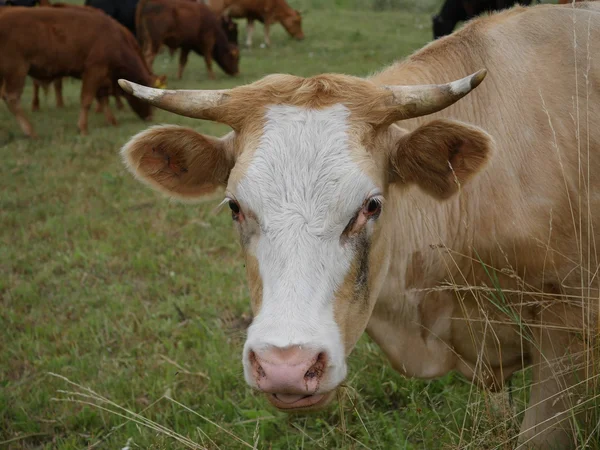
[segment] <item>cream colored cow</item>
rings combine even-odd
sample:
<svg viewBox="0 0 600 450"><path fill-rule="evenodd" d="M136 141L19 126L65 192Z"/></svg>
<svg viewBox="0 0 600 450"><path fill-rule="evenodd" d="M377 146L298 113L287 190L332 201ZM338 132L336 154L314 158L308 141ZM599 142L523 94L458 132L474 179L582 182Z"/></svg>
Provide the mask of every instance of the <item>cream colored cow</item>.
<svg viewBox="0 0 600 450"><path fill-rule="evenodd" d="M284 411L325 407L347 374L346 360L364 329L382 348L396 370L408 376L434 378L455 370L480 385L499 390L510 375L528 364L534 365L530 404L525 413L518 443L542 448L574 446L570 408L587 402L580 395L594 378L590 347L594 340L599 303L597 247L600 227L595 221L600 209L600 59L600 15L589 6L575 8L544 5L528 9L518 8L472 22L461 31L432 44L366 80L332 73L306 78L274 74L252 84L222 91L159 91L121 80L123 89L173 113L229 124L234 131L221 138L204 136L191 129L174 126L155 126L133 137L121 151L128 169L141 181L175 198L197 198L222 186L244 251L254 315L242 356L246 381Z"/></svg>

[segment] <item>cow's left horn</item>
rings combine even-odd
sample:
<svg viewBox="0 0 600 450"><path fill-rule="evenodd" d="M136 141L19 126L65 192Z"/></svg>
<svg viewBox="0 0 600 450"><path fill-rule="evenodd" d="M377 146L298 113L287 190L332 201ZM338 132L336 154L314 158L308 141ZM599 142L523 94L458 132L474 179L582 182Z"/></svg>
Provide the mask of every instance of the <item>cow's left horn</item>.
<svg viewBox="0 0 600 450"><path fill-rule="evenodd" d="M483 69L475 73L464 78L444 84L434 85L419 85L385 86L384 88L392 92L393 121L413 118L437 112L451 105L469 93L481 83L487 74L487 70Z"/></svg>
<svg viewBox="0 0 600 450"><path fill-rule="evenodd" d="M215 109L223 105L228 99L228 90L176 90L156 89L137 84L120 78L118 82L120 86L124 91L157 107L183 116L194 118L218 121L223 116Z"/></svg>

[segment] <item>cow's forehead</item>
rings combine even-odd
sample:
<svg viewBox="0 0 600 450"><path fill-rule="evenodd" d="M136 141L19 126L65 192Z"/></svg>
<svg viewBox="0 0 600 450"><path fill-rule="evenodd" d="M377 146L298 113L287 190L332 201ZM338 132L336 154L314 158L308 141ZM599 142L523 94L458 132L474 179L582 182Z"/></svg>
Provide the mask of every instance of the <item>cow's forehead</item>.
<svg viewBox="0 0 600 450"><path fill-rule="evenodd" d="M314 109L288 105L271 105L265 108L264 123L260 137L255 142L253 148L242 152L229 183L228 190L241 202L264 220L275 217L277 212L289 212L286 217L295 217L296 221L304 223L307 227L322 231L332 227L337 228L337 220L347 220L348 212L360 206L367 196L377 191L376 181L370 174L369 166L372 162L358 141L352 127L350 111L343 105L337 104L326 108Z"/></svg>

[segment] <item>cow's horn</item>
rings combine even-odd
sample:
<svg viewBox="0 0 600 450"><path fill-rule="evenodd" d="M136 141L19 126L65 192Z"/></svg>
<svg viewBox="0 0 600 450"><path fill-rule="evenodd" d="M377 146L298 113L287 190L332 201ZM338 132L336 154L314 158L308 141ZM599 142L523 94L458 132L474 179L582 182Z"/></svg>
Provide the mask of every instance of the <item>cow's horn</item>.
<svg viewBox="0 0 600 450"><path fill-rule="evenodd" d="M469 93L481 83L487 74L487 70L483 69L475 73L464 78L444 84L434 85L419 85L385 86L386 89L392 92L393 100L394 113L392 113L393 120L400 120L413 118L437 112L451 105Z"/></svg>
<svg viewBox="0 0 600 450"><path fill-rule="evenodd" d="M218 121L220 116L215 110L215 108L222 105L228 98L228 90L176 90L156 89L137 84L120 78L118 82L120 86L124 91L157 107L187 117Z"/></svg>

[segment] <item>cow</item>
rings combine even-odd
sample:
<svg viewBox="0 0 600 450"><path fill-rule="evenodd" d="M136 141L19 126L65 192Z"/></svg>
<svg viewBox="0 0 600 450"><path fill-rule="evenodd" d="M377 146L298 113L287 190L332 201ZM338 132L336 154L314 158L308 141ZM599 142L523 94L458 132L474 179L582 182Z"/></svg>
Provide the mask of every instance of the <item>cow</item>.
<svg viewBox="0 0 600 450"><path fill-rule="evenodd" d="M586 1L584 0L558 0L558 4L571 4L577 2Z"/></svg>
<svg viewBox="0 0 600 450"><path fill-rule="evenodd" d="M128 29L131 33L136 34L135 14L137 6L139 0L86 0L84 5L94 7L101 10L116 20Z"/></svg>
<svg viewBox="0 0 600 450"><path fill-rule="evenodd" d="M160 48L163 44L172 49L181 48L177 78L181 79L190 51L193 51L204 57L210 79L216 78L212 69L212 62L213 58L226 74L233 76L239 74L239 51L236 45L229 43L218 16L204 4L180 0L140 0L136 14L138 37L141 43L148 66L152 67L155 58Z"/></svg>
<svg viewBox="0 0 600 450"><path fill-rule="evenodd" d="M53 8L25 8L15 7L0 13L0 92L10 111L17 119L24 133L31 137L37 137L36 133L20 107L20 99L27 75L45 82L66 76L82 78L81 105L78 126L81 133L85 135L88 131L88 111L95 97L101 103L108 122L116 126L116 121L108 105L108 95L116 92L118 77L134 77L142 84L156 86L164 85L164 77L156 77L146 66L134 36L126 29L107 15L91 11L83 7ZM145 121L151 118L151 106L128 94L126 99L133 110Z"/></svg>
<svg viewBox="0 0 600 450"><path fill-rule="evenodd" d="M512 7L516 4L520 4L526 6L531 4L532 0L445 0L439 13L432 18L432 26L434 39L450 34L459 22L466 21L483 13L496 11Z"/></svg>
<svg viewBox="0 0 600 450"><path fill-rule="evenodd" d="M238 27L236 23L230 17L221 15L220 14L221 26L226 36L229 43L237 48L239 47L239 36ZM169 51L171 58L175 55L177 48L169 48ZM197 0L185 0L190 1L197 2Z"/></svg>
<svg viewBox="0 0 600 450"><path fill-rule="evenodd" d="M59 78L51 82L33 79L33 88L32 111L39 111L40 107L39 94L40 85L45 90L47 95L48 86L52 84L54 88L57 108L64 108L64 100L62 94L62 78ZM50 6L56 8L86 8L83 10L90 12L96 12L100 14L105 14L103 10L90 6L83 6L60 3L54 3L52 4L41 5L44 6ZM115 103L118 110L124 110L124 105L120 97L120 88L115 88L112 92L115 98ZM98 100L95 111L95 113L103 113L103 104ZM167 79L163 77L159 83L160 85L162 83ZM166 88L166 83L162 85ZM139 50L138 46L135 47Z"/></svg>
<svg viewBox="0 0 600 450"><path fill-rule="evenodd" d="M519 7L476 19L456 33L433 42L407 58L367 78L325 73L307 78L278 74L228 90L157 90L119 79L122 89L158 107L180 115L228 124L233 130L221 138L203 135L190 128L168 125L149 128L130 139L120 150L126 167L140 181L174 199L195 200L222 187L243 250L253 316L241 357L246 382L282 411L297 412L326 407L347 375L346 360L364 330L381 347L395 369L403 375L431 379L456 371L478 386L500 390L514 372L531 365L532 383L517 442L527 448L571 448L574 444L572 419L585 420L585 390L591 390L599 367L593 365L599 318L599 266L595 245L600 239L600 163L600 84L600 66L593 56L600 54L600 6L589 2L576 8L551 5Z"/></svg>
<svg viewBox="0 0 600 450"><path fill-rule="evenodd" d="M217 12L221 19L221 26L225 32L228 42L237 46L239 45L238 36L238 28L236 23L228 16L222 14L222 9ZM185 0L197 3L201 3L207 5L212 10L213 10L212 6L208 3L201 0Z"/></svg>
<svg viewBox="0 0 600 450"><path fill-rule="evenodd" d="M234 18L247 18L247 23L246 46L250 48L252 45L252 38L254 31L254 21L257 20L264 24L264 42L265 46L270 47L271 43L270 36L270 26L275 23L279 22L292 37L298 40L304 39L304 34L302 30L302 20L301 13L293 8L284 0L209 0L209 4L212 10L220 14Z"/></svg>

